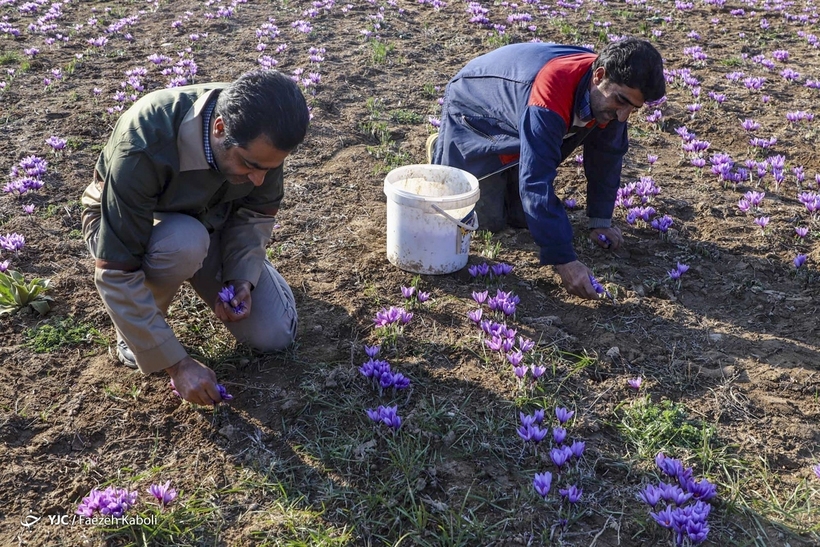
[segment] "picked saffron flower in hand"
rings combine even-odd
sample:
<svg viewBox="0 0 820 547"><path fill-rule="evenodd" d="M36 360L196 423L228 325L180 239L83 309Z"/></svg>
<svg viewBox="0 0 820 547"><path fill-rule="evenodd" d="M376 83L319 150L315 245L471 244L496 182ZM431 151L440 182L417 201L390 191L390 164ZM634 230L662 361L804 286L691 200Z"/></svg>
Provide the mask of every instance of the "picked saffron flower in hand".
<svg viewBox="0 0 820 547"><path fill-rule="evenodd" d="M232 309L235 314L240 314L244 312L245 306L245 302L239 302L237 306L233 306L231 303L236 297L235 289L233 285L228 285L218 292L218 296L221 301L229 305Z"/></svg>
<svg viewBox="0 0 820 547"><path fill-rule="evenodd" d="M223 401L228 401L233 399L233 396L227 392L227 389L221 384L217 384L217 388L221 397Z"/></svg>
<svg viewBox="0 0 820 547"><path fill-rule="evenodd" d="M175 489L170 486L170 480L163 484L152 484L148 489L148 493L155 497L160 504L164 507L170 504L175 500L177 493Z"/></svg>
<svg viewBox="0 0 820 547"><path fill-rule="evenodd" d="M603 285L599 282L597 280L594 276L590 274L589 276L589 280L592 286L596 293L600 295L604 295L609 298L614 300L610 293L605 289Z"/></svg>

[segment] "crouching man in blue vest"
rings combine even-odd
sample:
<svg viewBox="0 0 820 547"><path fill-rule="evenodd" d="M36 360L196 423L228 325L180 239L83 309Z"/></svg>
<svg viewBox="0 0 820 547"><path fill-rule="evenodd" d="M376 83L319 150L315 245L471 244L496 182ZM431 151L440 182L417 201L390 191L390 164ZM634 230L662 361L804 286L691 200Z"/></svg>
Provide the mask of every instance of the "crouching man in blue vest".
<svg viewBox="0 0 820 547"><path fill-rule="evenodd" d="M623 245L622 231L611 223L624 156L628 149L627 120L632 112L666 95L661 56L650 43L631 37L608 44L599 54L580 47L538 43L524 43L505 46L470 61L449 83L445 91L439 138L427 141L432 163L464 169L479 178L481 197L476 207L481 228L496 232L508 226L529 229L540 248L540 263L554 266L568 292L590 300L598 296L589 280L590 271L577 257L572 245L572 228L562 203L553 187L558 165L583 143L584 168L587 181L587 210L591 240L612 251Z"/></svg>

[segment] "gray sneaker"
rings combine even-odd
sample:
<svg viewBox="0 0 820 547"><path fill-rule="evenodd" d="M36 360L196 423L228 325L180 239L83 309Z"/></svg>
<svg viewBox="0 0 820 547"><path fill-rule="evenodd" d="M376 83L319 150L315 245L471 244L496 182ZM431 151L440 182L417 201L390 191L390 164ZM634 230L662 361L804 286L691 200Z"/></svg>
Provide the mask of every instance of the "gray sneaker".
<svg viewBox="0 0 820 547"><path fill-rule="evenodd" d="M117 338L116 351L116 355L119 362L129 368L134 369L138 369L138 367L133 353L127 345L125 341L118 336Z"/></svg>

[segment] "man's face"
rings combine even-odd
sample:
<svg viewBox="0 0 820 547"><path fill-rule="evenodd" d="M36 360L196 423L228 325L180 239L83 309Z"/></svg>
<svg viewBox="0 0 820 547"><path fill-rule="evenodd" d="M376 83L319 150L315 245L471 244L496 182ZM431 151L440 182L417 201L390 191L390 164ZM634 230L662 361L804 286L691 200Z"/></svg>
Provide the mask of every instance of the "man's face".
<svg viewBox="0 0 820 547"><path fill-rule="evenodd" d="M279 150L272 145L267 138L261 135L252 141L245 147L234 146L229 148L225 147L225 139L224 124L221 117L217 117L212 124L211 141L215 161L220 171L231 184L242 184L250 182L257 186L261 186L269 170L279 168L289 153Z"/></svg>
<svg viewBox="0 0 820 547"><path fill-rule="evenodd" d="M593 74L590 90L590 104L593 115L597 122L604 125L616 119L624 123L631 113L643 106L644 100L640 90L611 82L607 77L603 67L598 67Z"/></svg>

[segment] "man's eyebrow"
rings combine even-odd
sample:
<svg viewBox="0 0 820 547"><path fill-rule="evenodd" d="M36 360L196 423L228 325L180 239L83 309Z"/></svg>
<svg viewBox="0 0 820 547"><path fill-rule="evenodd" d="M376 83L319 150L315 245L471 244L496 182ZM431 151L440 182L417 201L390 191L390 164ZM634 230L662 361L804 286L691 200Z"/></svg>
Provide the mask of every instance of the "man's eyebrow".
<svg viewBox="0 0 820 547"><path fill-rule="evenodd" d="M642 106L636 105L629 100L626 96L620 93L617 93L618 97L621 102L626 103L632 106L633 108L638 109Z"/></svg>
<svg viewBox="0 0 820 547"><path fill-rule="evenodd" d="M271 170L276 168L274 167L265 167L242 156L243 161L254 169L266 171Z"/></svg>

